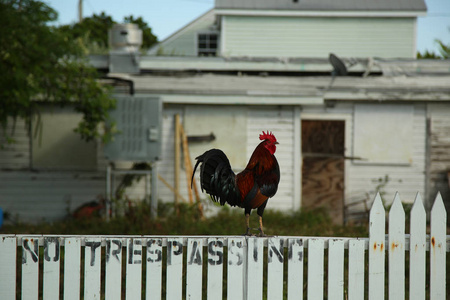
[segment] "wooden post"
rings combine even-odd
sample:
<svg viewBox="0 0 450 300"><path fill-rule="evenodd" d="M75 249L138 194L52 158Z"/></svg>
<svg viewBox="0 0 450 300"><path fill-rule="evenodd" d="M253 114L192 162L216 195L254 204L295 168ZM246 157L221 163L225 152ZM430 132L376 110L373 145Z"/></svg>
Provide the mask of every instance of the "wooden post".
<svg viewBox="0 0 450 300"><path fill-rule="evenodd" d="M193 205L193 197L192 190L190 187L190 179L192 175L192 167L190 163L190 159L189 155L188 144L186 135L184 131L184 129L180 124L179 132L180 130L180 135L182 143L184 160L184 164L186 176L187 187L189 199L189 203Z"/></svg>
<svg viewBox="0 0 450 300"><path fill-rule="evenodd" d="M193 168L192 163L190 157L188 142L187 136L185 133L183 126L179 123L179 130L182 142L183 149L184 163L185 168L187 185L187 189L189 194L189 198L190 204L193 204L193 197L190 180L188 179L192 178L193 174ZM193 179L193 183L192 185L195 193L196 199L197 204L198 202L198 207L201 217L203 217L203 207L200 201L199 191L195 182L195 178Z"/></svg>
<svg viewBox="0 0 450 300"><path fill-rule="evenodd" d="M175 196L174 201L176 206L179 202L179 182L180 160L180 118L178 114L176 114L175 117L175 135L174 146L175 150L174 169L174 184Z"/></svg>
<svg viewBox="0 0 450 300"><path fill-rule="evenodd" d="M192 199L192 191L190 185L190 180L188 179L192 178L193 172L192 162L190 158L189 148L188 143L187 136L182 126L181 125L180 130L182 137L183 152L186 172L188 186L188 190L190 194L190 199ZM195 177L193 180L193 187L197 202L200 198L198 189L196 184L195 183Z"/></svg>

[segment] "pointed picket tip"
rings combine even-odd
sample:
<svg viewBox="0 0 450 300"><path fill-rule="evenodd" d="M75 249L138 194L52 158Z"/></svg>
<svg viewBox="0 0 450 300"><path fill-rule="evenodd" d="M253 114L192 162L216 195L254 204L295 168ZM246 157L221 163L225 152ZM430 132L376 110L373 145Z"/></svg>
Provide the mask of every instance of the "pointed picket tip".
<svg viewBox="0 0 450 300"><path fill-rule="evenodd" d="M404 234L404 229L405 215L404 209L398 193L397 191L396 193L392 205L389 212L389 227L390 233L394 233L392 232L397 231L403 232L402 234Z"/></svg>
<svg viewBox="0 0 450 300"><path fill-rule="evenodd" d="M432 215L434 211L443 211L444 215L446 213L445 206L443 202L442 196L441 195L439 191L437 194L431 210Z"/></svg>
<svg viewBox="0 0 450 300"><path fill-rule="evenodd" d="M422 198L419 192L416 195L415 200L411 209L411 213L416 212L416 211L425 213L425 209Z"/></svg>
<svg viewBox="0 0 450 300"><path fill-rule="evenodd" d="M420 228L419 232L421 232L425 229L426 217L426 211L423 202L422 198L418 192L416 196L415 200L411 209L410 214L411 218L410 219L410 225L411 231L415 231L416 229Z"/></svg>
<svg viewBox="0 0 450 300"><path fill-rule="evenodd" d="M390 209L390 213L404 213L404 211L402 203L400 199L399 194L400 193L396 192L393 203Z"/></svg>
<svg viewBox="0 0 450 300"><path fill-rule="evenodd" d="M379 192L378 191L373 202L372 207L370 211L370 216L371 220L376 215L383 214L384 216L385 212L385 211L382 200L381 201L381 196Z"/></svg>

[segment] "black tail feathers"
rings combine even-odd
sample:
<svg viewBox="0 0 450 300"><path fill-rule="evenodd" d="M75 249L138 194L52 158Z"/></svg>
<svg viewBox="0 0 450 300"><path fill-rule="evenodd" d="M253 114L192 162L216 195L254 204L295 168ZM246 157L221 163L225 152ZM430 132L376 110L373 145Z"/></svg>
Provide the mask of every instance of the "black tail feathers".
<svg viewBox="0 0 450 300"><path fill-rule="evenodd" d="M200 182L202 190L209 194L213 200L223 205L227 203L233 206L238 205L239 191L236 186L235 179L235 175L231 168L230 162L224 152L218 149L211 149L196 158L197 161L193 173L191 181L191 185L192 187L193 177L198 166L200 163Z"/></svg>

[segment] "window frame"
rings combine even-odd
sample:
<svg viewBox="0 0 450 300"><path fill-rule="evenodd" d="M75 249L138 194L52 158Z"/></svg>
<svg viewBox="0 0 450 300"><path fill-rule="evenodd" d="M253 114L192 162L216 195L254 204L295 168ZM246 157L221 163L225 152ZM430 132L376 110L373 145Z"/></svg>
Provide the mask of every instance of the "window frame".
<svg viewBox="0 0 450 300"><path fill-rule="evenodd" d="M220 35L218 31L199 31L201 32L197 32L195 42L196 52L196 56L200 57L207 56L205 57L212 56L218 56L219 52L220 42ZM208 38L206 43L207 47L203 48L203 49L199 47L200 41L200 36L201 36L205 34ZM210 47L211 41L210 37L215 35L216 37L216 46L217 47L213 48Z"/></svg>

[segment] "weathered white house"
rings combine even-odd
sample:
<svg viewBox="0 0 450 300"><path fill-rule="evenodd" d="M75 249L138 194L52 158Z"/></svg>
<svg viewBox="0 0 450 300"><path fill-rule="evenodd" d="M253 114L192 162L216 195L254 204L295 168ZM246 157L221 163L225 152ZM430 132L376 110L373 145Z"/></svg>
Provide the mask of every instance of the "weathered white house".
<svg viewBox="0 0 450 300"><path fill-rule="evenodd" d="M337 221L342 220L345 205L364 198L370 199L377 188L381 188L389 202L396 191L400 192L404 202L411 202L419 191L429 204L439 189L448 202L450 195L446 174L450 167L450 62L441 60L414 60L416 17L426 11L423 1L381 1L359 4L348 1L286 1L279 1L224 1L216 1L216 7L177 32L150 51L184 56L160 56L148 55L140 57L137 74L109 73L117 95L129 94L129 87L122 84L123 80L133 85L134 97L144 98L157 97L163 101L162 142L162 156L157 163L158 173L171 187L175 186L174 163L175 115L179 115L187 137L210 136L212 132L216 139L189 143L191 160L211 147L221 148L229 157L236 172L244 167L255 146L259 143L258 135L263 130L273 131L280 143L276 153L281 168L281 179L278 194L269 202L268 209L295 210L305 207L327 206ZM35 120L29 129L18 122L15 127L16 142L0 151L0 206L23 221L56 220L83 203L105 195L107 161L101 143L83 143L72 131L80 117L68 109L42 107L40 121ZM348 68L347 76L331 77L332 67L327 58L330 51L339 54ZM117 70L109 56L91 56L91 63L100 70ZM158 198L164 201L173 201L175 193L162 182L158 180ZM207 38L210 54L222 57L193 57L206 55L204 32L215 32L216 48L211 37ZM189 178L181 171L179 182L179 194L186 196ZM145 187L141 184L128 191L129 198L143 198ZM361 36L370 36L368 48ZM361 33L349 33L356 28ZM273 43L275 36L281 39Z"/></svg>
<svg viewBox="0 0 450 300"><path fill-rule="evenodd" d="M238 57L242 56L259 57L327 57L330 51L344 57L381 57L385 58L402 57L414 58L416 53L417 17L425 15L426 7L424 0L398 1L383 0L379 1L325 0L278 0L244 1L216 0L215 7L173 34L151 49L149 54L156 54L184 56L213 56Z"/></svg>

